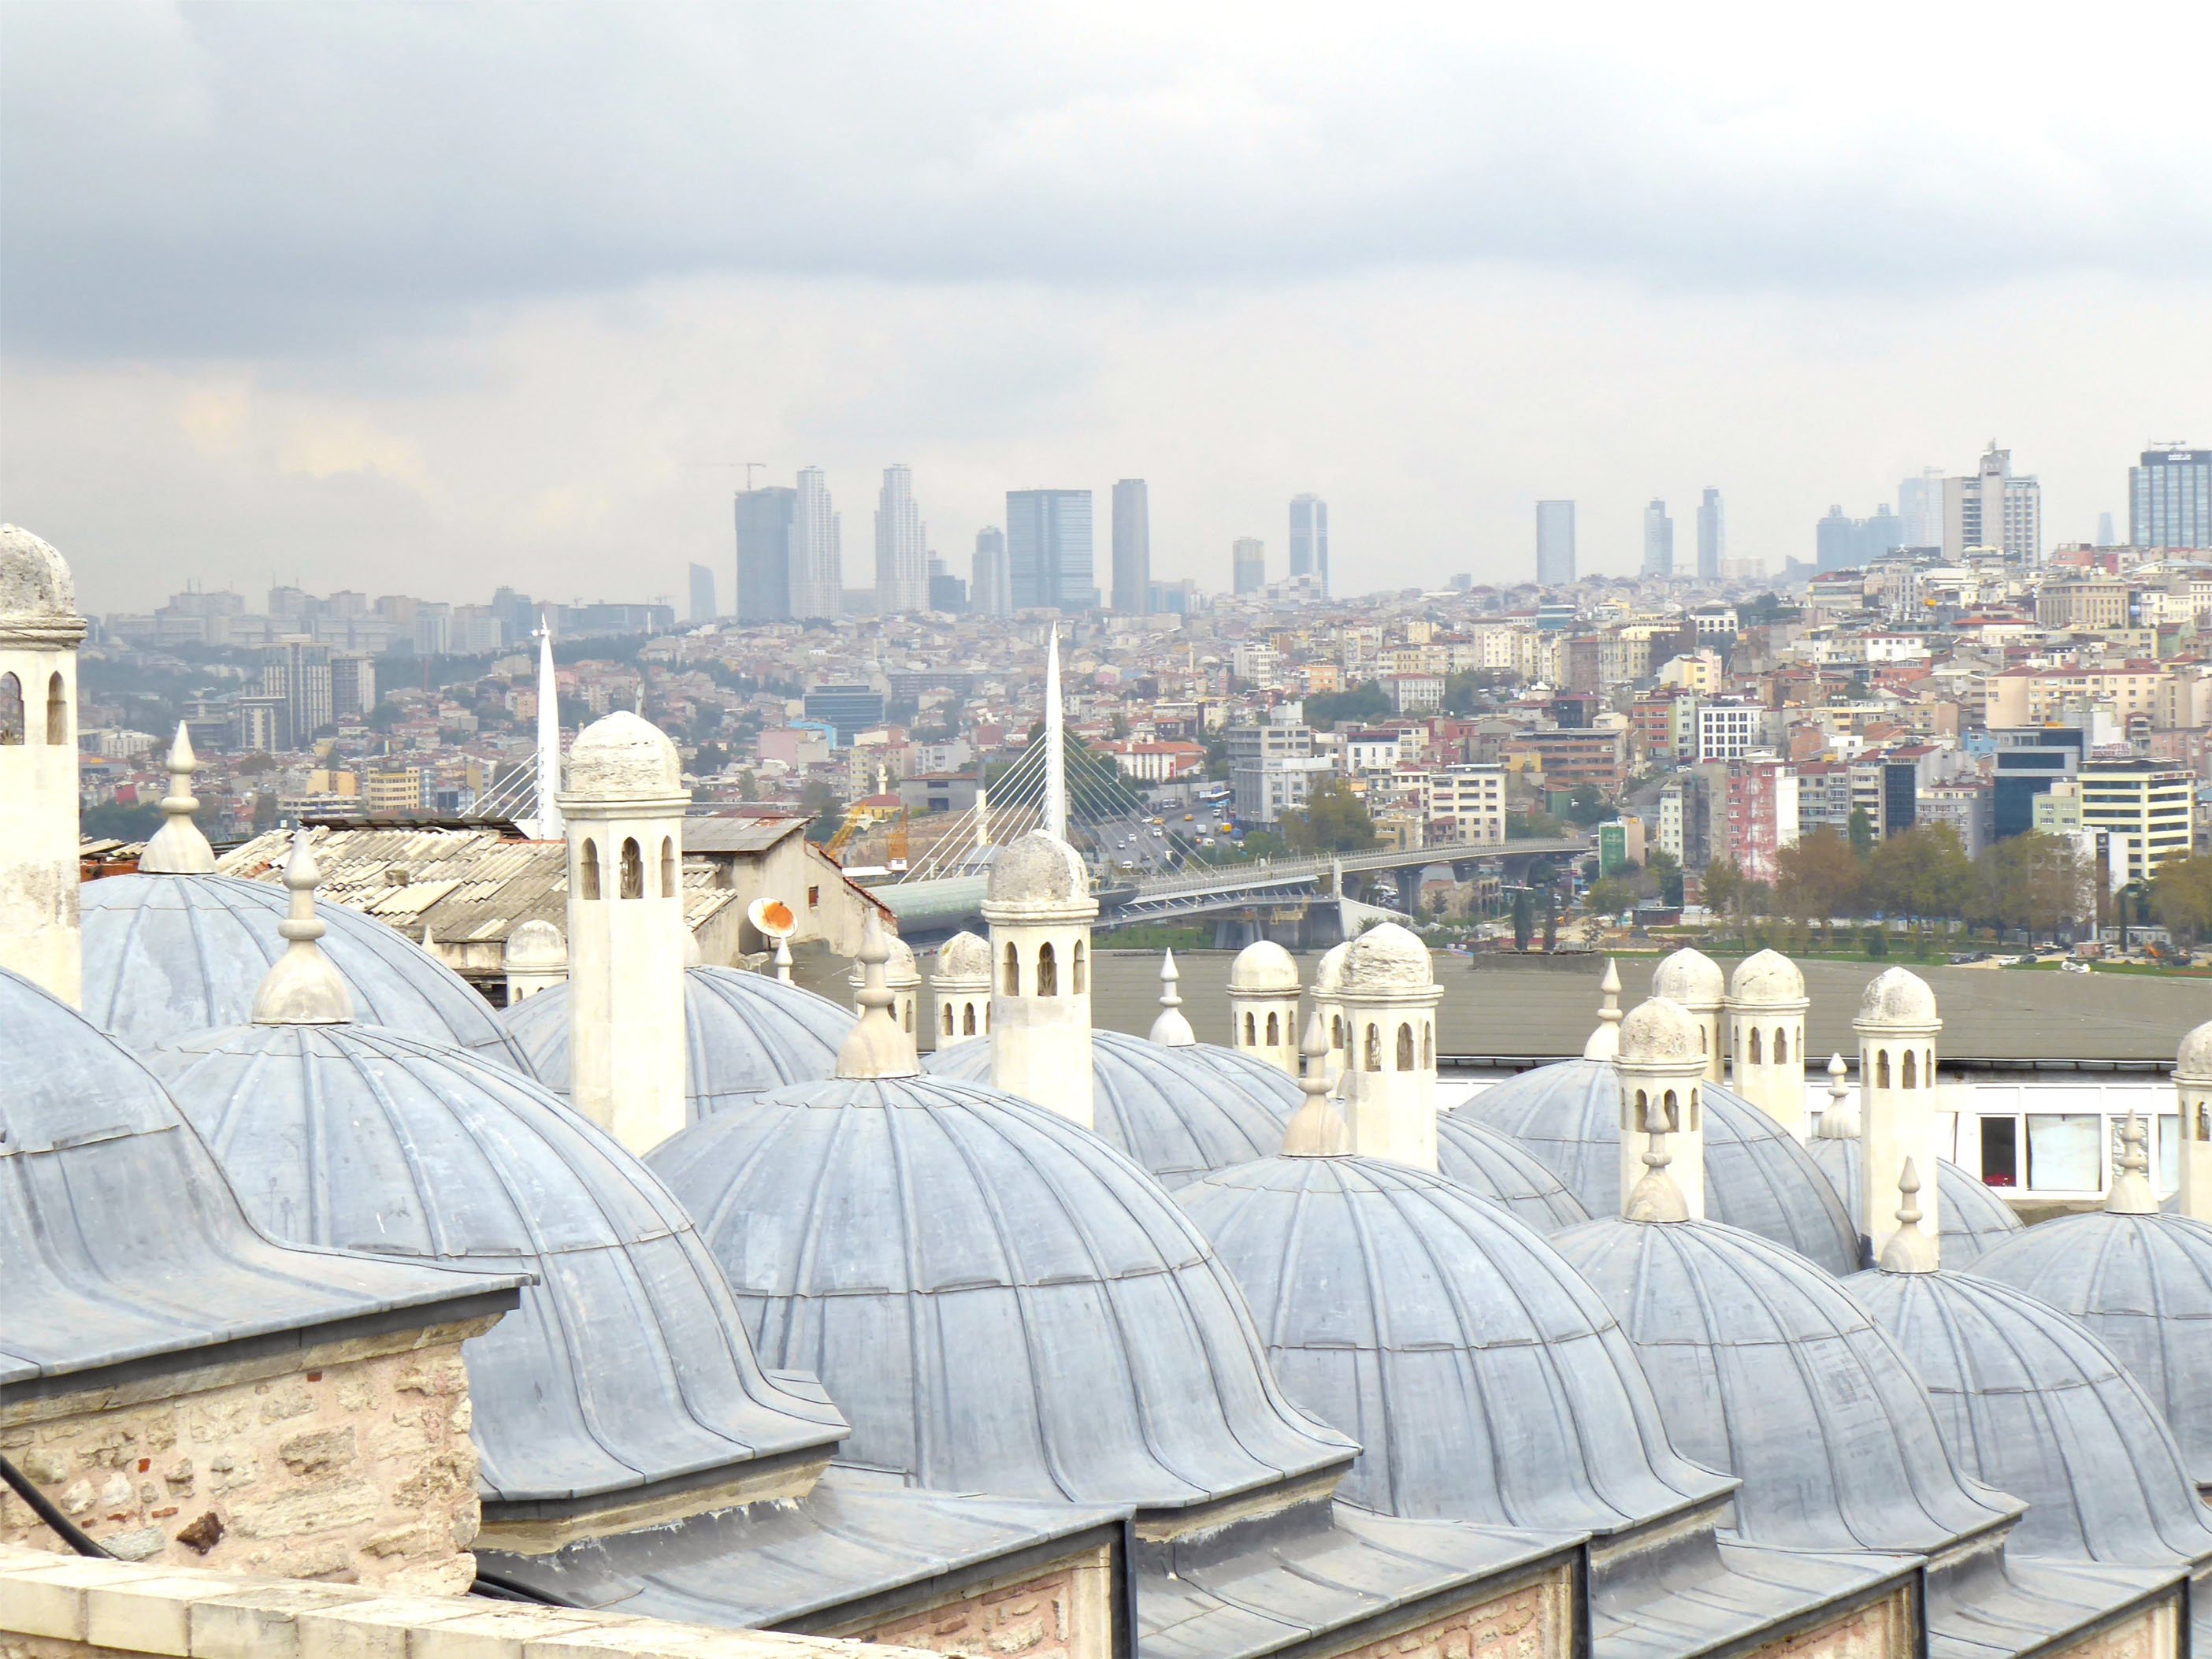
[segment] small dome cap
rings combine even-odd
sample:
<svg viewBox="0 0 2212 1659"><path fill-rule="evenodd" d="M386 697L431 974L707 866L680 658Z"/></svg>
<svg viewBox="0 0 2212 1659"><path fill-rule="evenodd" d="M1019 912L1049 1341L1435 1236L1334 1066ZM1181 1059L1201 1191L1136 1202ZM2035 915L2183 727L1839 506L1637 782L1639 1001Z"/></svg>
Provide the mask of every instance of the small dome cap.
<svg viewBox="0 0 2212 1659"><path fill-rule="evenodd" d="M919 986L921 976L914 949L896 935L887 933L883 941L887 951L885 964L885 985L891 989L909 989ZM850 985L857 989L865 984L865 962L857 957L848 971L848 979Z"/></svg>
<svg viewBox="0 0 2212 1659"><path fill-rule="evenodd" d="M10 524L0 526L0 615L60 617L73 617L76 615L72 572L53 546L32 532Z"/></svg>
<svg viewBox="0 0 2212 1659"><path fill-rule="evenodd" d="M969 981L987 988L992 975L992 957L989 942L975 934L964 931L954 935L938 949L933 979L940 987Z"/></svg>
<svg viewBox="0 0 2212 1659"><path fill-rule="evenodd" d="M1902 967L1889 967L1869 983L1863 994L1857 1024L1924 1025L1938 1022L1936 1001L1933 991L1923 980Z"/></svg>
<svg viewBox="0 0 2212 1659"><path fill-rule="evenodd" d="M1700 1026L1695 1016L1678 1002L1656 994L1631 1010L1623 1018L1620 1030L1618 1052L1620 1062L1626 1066L1642 1062L1705 1061L1699 1043Z"/></svg>
<svg viewBox="0 0 2212 1659"><path fill-rule="evenodd" d="M2178 1048L2174 1068L2175 1074L2199 1078L2212 1077L2212 1021L2209 1021L2187 1032Z"/></svg>
<svg viewBox="0 0 2212 1659"><path fill-rule="evenodd" d="M996 906L1035 903L1060 904L1079 902L1090 897L1088 877L1080 857L1067 842L1039 830L1032 830L1000 852L991 862L987 902Z"/></svg>
<svg viewBox="0 0 2212 1659"><path fill-rule="evenodd" d="M1786 957L1771 948L1761 950L1738 964L1729 981L1729 1000L1737 1006L1768 1007L1803 1002L1808 999L1802 972Z"/></svg>
<svg viewBox="0 0 2212 1659"><path fill-rule="evenodd" d="M1434 985L1432 966L1429 950L1418 936L1400 924L1386 921L1365 931L1350 944L1344 959L1340 989L1348 994L1426 991Z"/></svg>
<svg viewBox="0 0 2212 1659"><path fill-rule="evenodd" d="M1349 941L1335 945L1322 955L1317 965L1313 990L1317 998L1326 998L1334 994L1340 988L1344 962L1350 947Z"/></svg>
<svg viewBox="0 0 2212 1659"><path fill-rule="evenodd" d="M1683 947L1664 958L1655 971L1651 986L1651 995L1680 1004L1686 1008L1698 1009L1717 1006L1725 999L1725 982L1721 969L1713 960L1695 948Z"/></svg>
<svg viewBox="0 0 2212 1659"><path fill-rule="evenodd" d="M580 734L569 750L566 765L568 796L581 799L617 800L682 794L681 762L674 744L655 726L635 713L620 709L592 724Z"/></svg>
<svg viewBox="0 0 2212 1659"><path fill-rule="evenodd" d="M1270 940L1261 940L1244 948L1233 961L1227 987L1232 994L1296 994L1301 987L1296 962L1283 946Z"/></svg>
<svg viewBox="0 0 2212 1659"><path fill-rule="evenodd" d="M501 951L501 966L507 970L563 968L568 963L566 939L561 928L550 921L534 918L520 924L510 932Z"/></svg>

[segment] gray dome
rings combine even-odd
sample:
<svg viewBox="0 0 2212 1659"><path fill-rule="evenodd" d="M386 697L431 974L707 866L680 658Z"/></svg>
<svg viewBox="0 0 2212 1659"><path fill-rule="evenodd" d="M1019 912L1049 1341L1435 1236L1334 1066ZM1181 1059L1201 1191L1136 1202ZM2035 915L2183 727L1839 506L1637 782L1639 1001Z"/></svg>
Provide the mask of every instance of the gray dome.
<svg viewBox="0 0 2212 1659"><path fill-rule="evenodd" d="M1102 1029L1093 1032L1094 1133L1170 1188L1207 1171L1272 1156L1280 1150L1286 1122L1304 1100L1292 1077L1264 1060L1217 1045L1166 1046L1127 1034ZM980 1037L924 1056L923 1068L933 1076L984 1085L991 1081L990 1042Z"/></svg>
<svg viewBox="0 0 2212 1659"><path fill-rule="evenodd" d="M215 1152L255 1221L278 1236L343 1249L537 1273L518 1310L465 1347L483 1488L491 1502L538 1503L617 1493L781 1455L825 1455L843 1428L833 1407L784 1389L761 1372L723 1279L678 1202L635 1158L596 1126L530 1082L464 1054L361 1025L262 1025L188 1036L157 1053L152 1062Z"/></svg>
<svg viewBox="0 0 2212 1659"><path fill-rule="evenodd" d="M690 1126L654 1150L648 1160L690 1211L730 1280L764 1364L813 1370L854 1424L842 1455L936 1488L1173 1509L1343 1468L1358 1448L1292 1407L1275 1382L1236 1284L1197 1229L1149 1176L1089 1133L1041 1108L983 1087L939 1079L912 1078L815 1083L758 1097Z"/></svg>
<svg viewBox="0 0 2212 1659"><path fill-rule="evenodd" d="M1747 1229L1794 1250L1838 1276L1857 1270L1861 1258L1857 1234L1835 1192L1802 1146L1766 1115L1722 1085L1702 1082L1707 1218ZM1535 1068L1484 1091L1449 1114L1506 1133L1552 1170L1592 1216L1614 1215L1620 1210L1619 1073L1608 1060L1576 1060Z"/></svg>
<svg viewBox="0 0 2212 1659"><path fill-rule="evenodd" d="M1985 1253L2023 1229L2013 1208L1967 1171L1947 1159L1937 1160L1941 1261L1945 1270L1960 1271L1973 1264ZM1806 1149L1829 1180L1856 1225L1860 1222L1862 1139L1856 1137L1814 1138Z"/></svg>
<svg viewBox="0 0 2212 1659"><path fill-rule="evenodd" d="M2056 1218L2035 1225L1985 1253L1972 1269L1976 1275L2009 1285L2080 1321L2114 1353L2163 1410L2200 1487L2212 1486L2212 1227L2175 1213L2127 1214L2100 1211Z"/></svg>
<svg viewBox="0 0 2212 1659"><path fill-rule="evenodd" d="M764 1091L834 1075L838 1048L858 1019L854 1012L803 988L764 975L719 967L692 967L684 975L686 1094L687 1115L693 1121ZM570 1086L568 1003L571 989L564 982L509 1006L498 1016L538 1078L565 1096Z"/></svg>
<svg viewBox="0 0 2212 1659"><path fill-rule="evenodd" d="M129 874L83 883L80 890L84 957L82 1006L88 1018L141 1053L186 1034L247 1023L260 982L288 944L278 933L291 896L283 885L211 874ZM328 927L319 945L347 984L356 1018L433 1043L465 1048L520 1073L529 1071L521 1049L499 1024L492 1008L466 981L386 923L339 905L324 904L316 912Z"/></svg>
<svg viewBox="0 0 2212 1659"><path fill-rule="evenodd" d="M1364 1507L1409 1517L1462 1519L1500 1526L1608 1533L1648 1522L1717 1494L1727 1483L1679 1458L1668 1445L1658 1403L1612 1313L1537 1235L1435 1174L1367 1158L1278 1157L1210 1174L1176 1194L1242 1286L1282 1386L1305 1408L1353 1433L1365 1449L1338 1495Z"/></svg>
<svg viewBox="0 0 2212 1659"><path fill-rule="evenodd" d="M1960 1469L2029 1503L2009 1541L2027 1554L2106 1562L2149 1563L2212 1557L2212 1523L2198 1498L2176 1440L2151 1399L2109 1350L2066 1316L2008 1285L1948 1270L1935 1273L1861 1273L1845 1285L1905 1353L1934 1401L1944 1440Z"/></svg>
<svg viewBox="0 0 2212 1659"><path fill-rule="evenodd" d="M1437 1129L1440 1174L1472 1194L1502 1206L1523 1224L1544 1235L1590 1218L1589 1212L1547 1167L1510 1136L1465 1117L1448 1113L1440 1115Z"/></svg>
<svg viewBox="0 0 2212 1659"><path fill-rule="evenodd" d="M0 1351L0 1385L195 1350L228 1342L453 1300L515 1285L511 1269L498 1278L279 1245L255 1228L208 1150L148 1068L112 1038L28 980L0 969L0 1030L8 1054L8 1085L0 1091L0 1259L8 1264Z"/></svg>
<svg viewBox="0 0 2212 1659"><path fill-rule="evenodd" d="M1005 908L1026 904L1060 905L1082 902L1089 896L1089 880L1080 855L1065 842L1039 830L1028 832L1012 844L1000 848L990 862L987 887L987 903Z"/></svg>
<svg viewBox="0 0 2212 1659"><path fill-rule="evenodd" d="M617 709L582 729L566 755L566 793L580 799L605 800L645 799L683 794L681 761L674 744L655 726L634 712Z"/></svg>
<svg viewBox="0 0 2212 1659"><path fill-rule="evenodd" d="M1747 1541L1784 1547L1929 1553L2015 1515L2018 1504L1961 1477L1946 1452L1933 1406L1898 1348L1835 1280L1790 1250L1743 1230L1710 1223L1636 1223L1607 1217L1557 1234L1551 1243L1607 1303L1634 1345L1656 1395L1667 1403L1668 1438L1689 1459L1741 1476L1735 1523Z"/></svg>

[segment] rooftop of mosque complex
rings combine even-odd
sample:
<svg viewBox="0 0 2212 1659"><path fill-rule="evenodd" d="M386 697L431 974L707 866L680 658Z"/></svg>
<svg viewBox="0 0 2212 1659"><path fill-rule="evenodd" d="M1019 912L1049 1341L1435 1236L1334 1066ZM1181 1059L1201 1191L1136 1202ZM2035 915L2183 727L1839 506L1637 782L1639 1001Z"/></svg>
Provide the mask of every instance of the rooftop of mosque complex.
<svg viewBox="0 0 2212 1659"><path fill-rule="evenodd" d="M179 732L164 825L135 872L78 884L70 580L59 554L14 526L0 530L0 667L46 722L0 750L0 1650L50 1653L278 1651L483 1652L765 1654L851 1641L992 1659L1381 1658L2182 1659L2212 1613L2212 1025L2171 1033L2175 1066L2081 1112L2014 1106L2028 1161L2063 1162L2071 1206L2025 1225L1994 1121L1944 1063L1942 1002L1925 977L1889 967L1826 1016L1852 1052L1808 1052L1806 976L1772 951L1726 969L1690 949L1661 960L1638 999L1610 963L1553 983L1583 1010L1580 1054L1507 1076L1451 1076L1484 1034L1451 1029L1428 948L1385 921L1303 968L1264 940L1229 965L1226 1019L1191 1020L1169 955L1149 1036L1098 1029L1090 880L1046 797L1045 821L992 860L985 928L917 956L869 913L838 999L793 984L785 951L750 970L697 963L684 867L684 803L662 734L624 712L585 731L544 805L562 907L509 935L510 1005L501 1010L390 922L319 900L320 831L296 831L272 883L223 876L193 822L191 749Z"/></svg>

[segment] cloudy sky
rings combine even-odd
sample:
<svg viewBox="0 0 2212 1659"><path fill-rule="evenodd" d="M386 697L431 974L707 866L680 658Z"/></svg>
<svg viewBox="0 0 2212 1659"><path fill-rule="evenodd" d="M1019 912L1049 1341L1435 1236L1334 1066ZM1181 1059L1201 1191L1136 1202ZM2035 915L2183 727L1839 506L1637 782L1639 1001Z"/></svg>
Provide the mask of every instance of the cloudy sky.
<svg viewBox="0 0 2212 1659"><path fill-rule="evenodd" d="M0 509L69 555L90 609L149 605L189 577L258 597L270 578L468 601L504 582L559 599L676 594L691 560L729 575L732 489L823 466L844 514L848 586L870 579L875 488L885 464L909 463L933 544L959 570L1010 487L1091 487L1138 475L1152 481L1155 574L1225 586L1231 539L1261 535L1280 569L1287 497L1310 489L1331 501L1340 590L1526 574L1539 495L1579 501L1584 568L1632 569L1644 501L1663 495L1689 548L1699 489L1723 489L1735 555L1810 556L1813 521L1835 501L1863 514L1924 465L1963 471L1992 436L2044 480L2048 540L2091 537L2101 510L2125 523L2125 468L2148 439L2212 440L2212 7L1802 7L1194 5L119 5L15 0L0 9Z"/></svg>

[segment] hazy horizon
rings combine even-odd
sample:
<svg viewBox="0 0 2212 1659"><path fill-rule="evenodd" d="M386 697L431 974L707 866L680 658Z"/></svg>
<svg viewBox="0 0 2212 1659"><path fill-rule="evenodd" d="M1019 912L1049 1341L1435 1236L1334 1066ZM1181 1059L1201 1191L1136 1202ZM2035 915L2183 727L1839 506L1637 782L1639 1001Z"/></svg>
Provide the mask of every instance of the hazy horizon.
<svg viewBox="0 0 2212 1659"><path fill-rule="evenodd" d="M1150 482L1154 576L1227 587L1231 540L1257 535L1281 575L1291 495L1328 499L1338 591L1532 576L1536 498L1575 498L1583 572L1632 574L1645 501L1666 498L1687 564L1701 488L1723 491L1733 556L1806 559L1830 503L1863 516L1923 465L1963 472L1992 437L2043 482L2046 546L2126 522L2126 469L2149 440L2212 441L2212 155L2198 85L2212 33L2203 7L2154 6L2094 25L1898 6L1816 21L1746 9L1578 8L1571 17L1244 8L203 7L13 4L0 15L0 512L61 548L92 611L147 607L189 579L258 596L270 580L475 600L504 582L549 599L682 599L685 565L708 564L729 600L732 491L821 465L845 518L846 586L867 586L881 469L908 464L932 545L959 574L1010 488L1091 489L1102 589L1115 479Z"/></svg>

